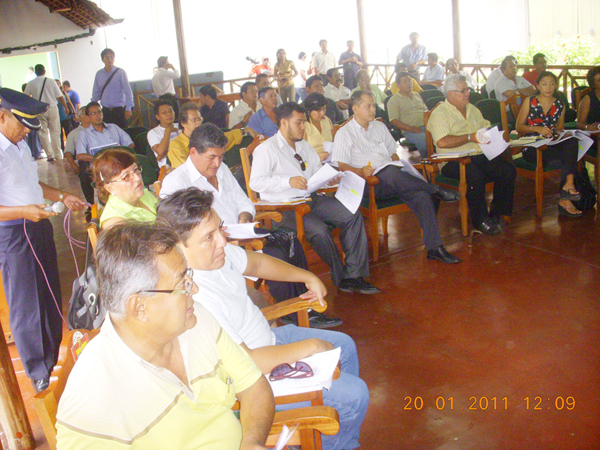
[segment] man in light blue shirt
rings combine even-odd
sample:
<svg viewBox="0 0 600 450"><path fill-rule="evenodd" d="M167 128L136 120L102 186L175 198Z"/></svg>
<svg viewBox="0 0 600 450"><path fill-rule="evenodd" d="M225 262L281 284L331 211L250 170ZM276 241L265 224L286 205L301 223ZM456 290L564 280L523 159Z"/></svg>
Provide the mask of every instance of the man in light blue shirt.
<svg viewBox="0 0 600 450"><path fill-rule="evenodd" d="M402 48L396 59L396 63L403 62L408 68L408 73L419 82L420 79L419 66L423 66L426 61L426 47L418 44L419 36L418 32L411 32L409 36L411 43Z"/></svg>
<svg viewBox="0 0 600 450"><path fill-rule="evenodd" d="M91 100L102 104L105 122L115 124L122 128L127 128L127 122L131 116L131 111L134 106L134 100L132 90L126 72L122 69L114 66L115 54L112 49L106 48L101 53L101 57L106 67L100 70L96 73Z"/></svg>
<svg viewBox="0 0 600 450"><path fill-rule="evenodd" d="M442 86L445 74L444 70L440 64L438 64L438 55L435 53L428 53L427 58L428 67L426 69L423 75L423 80L419 83L422 85L428 84L433 85L439 88Z"/></svg>
<svg viewBox="0 0 600 450"><path fill-rule="evenodd" d="M277 97L274 88L270 87L265 87L259 90L259 101L263 107L253 115L252 115L248 123L248 128L254 130L257 134L261 134L267 137L272 137L277 133L278 129L276 122L275 108L277 108Z"/></svg>

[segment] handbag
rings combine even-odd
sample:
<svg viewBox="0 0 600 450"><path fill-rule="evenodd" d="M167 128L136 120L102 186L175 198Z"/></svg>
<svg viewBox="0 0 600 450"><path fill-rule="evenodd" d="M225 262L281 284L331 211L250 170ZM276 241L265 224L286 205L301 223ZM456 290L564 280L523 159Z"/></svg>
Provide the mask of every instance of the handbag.
<svg viewBox="0 0 600 450"><path fill-rule="evenodd" d="M98 295L98 286L96 278L96 270L93 260L93 253L89 251L91 247L89 235L86 241L86 260L85 269L81 275L74 281L73 286L72 295L69 302L69 307L67 319L70 329L85 329L89 330L96 329L100 327L106 315L106 310Z"/></svg>
<svg viewBox="0 0 600 450"><path fill-rule="evenodd" d="M581 211L591 210L595 206L597 198L597 192L590 180L587 168L584 167L580 172L575 173L574 178L574 183L575 189L581 194L581 199L577 201L572 202L575 207Z"/></svg>

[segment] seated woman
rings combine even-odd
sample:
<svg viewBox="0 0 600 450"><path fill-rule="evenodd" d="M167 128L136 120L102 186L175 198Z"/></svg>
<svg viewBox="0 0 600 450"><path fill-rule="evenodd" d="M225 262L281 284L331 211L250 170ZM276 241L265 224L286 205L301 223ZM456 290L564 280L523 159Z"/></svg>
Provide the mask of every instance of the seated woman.
<svg viewBox="0 0 600 450"><path fill-rule="evenodd" d="M94 161L92 165L93 180L97 188L100 201L106 203L100 219L100 228L105 229L125 220L130 219L146 222L154 222L156 218L156 207L158 203L158 198L144 187L141 174L141 168L136 164L135 155L129 151L122 148L111 148L102 152Z"/></svg>
<svg viewBox="0 0 600 450"><path fill-rule="evenodd" d="M322 162L330 155L324 147L324 141L333 142L333 125L331 121L326 115L327 102L325 96L319 93L311 93L301 105L306 109L307 120L305 123L305 131L304 138L313 148L318 154Z"/></svg>
<svg viewBox="0 0 600 450"><path fill-rule="evenodd" d="M548 71L544 71L537 78L539 94L525 99L519 113L516 124L516 130L526 136L535 136L540 135L546 138L551 138L557 132L562 132L564 128L565 105L554 95L558 85L557 76ZM574 185L574 175L577 169L578 141L574 136L558 144L547 147L543 152L544 163L559 162L561 170L561 188L558 209L560 215L572 217L577 217L581 215L581 211L576 208L571 201L582 198ZM537 158L537 149L529 147L522 152L525 160L535 163Z"/></svg>
<svg viewBox="0 0 600 450"><path fill-rule="evenodd" d="M600 65L590 70L587 75L588 85L592 91L582 99L577 110L577 124L578 128L590 131L600 130Z"/></svg>

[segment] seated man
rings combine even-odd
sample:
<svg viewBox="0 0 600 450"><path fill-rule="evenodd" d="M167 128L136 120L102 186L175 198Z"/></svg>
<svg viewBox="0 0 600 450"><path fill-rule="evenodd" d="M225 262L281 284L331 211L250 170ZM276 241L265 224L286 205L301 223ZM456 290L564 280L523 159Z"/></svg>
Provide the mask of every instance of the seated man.
<svg viewBox="0 0 600 450"><path fill-rule="evenodd" d="M260 90L266 87L272 87L270 77L269 75L263 73L256 76L255 83L256 83L257 91L260 92ZM277 101L277 106L281 105L283 102L279 94L280 93L276 93ZM258 109L262 108L260 103L257 105Z"/></svg>
<svg viewBox="0 0 600 450"><path fill-rule="evenodd" d="M412 84L412 91L418 93L422 92L423 90L419 84L419 81L411 76ZM395 67L395 73L396 75L402 72L408 72L408 69L405 63L397 63ZM396 94L399 90L398 84L394 81L391 85L390 89L392 94Z"/></svg>
<svg viewBox="0 0 600 450"><path fill-rule="evenodd" d="M423 77L420 83L422 85L429 84L438 87L442 86L444 78L444 70L440 64L438 64L438 57L437 53L432 52L427 54L427 63L428 65L424 72Z"/></svg>
<svg viewBox="0 0 600 450"><path fill-rule="evenodd" d="M248 127L257 133L267 137L271 137L277 133L276 117L275 110L277 107L277 98L275 90L273 87L268 86L259 90L259 101L262 107L258 112L251 117L248 123Z"/></svg>
<svg viewBox="0 0 600 450"><path fill-rule="evenodd" d="M338 162L341 171L349 170L364 178L371 176L375 168L390 162L400 160L396 152L398 146L384 124L375 120L375 100L369 91L357 91L352 95L351 106L355 117L338 131L335 137L332 160ZM428 252L427 258L448 263L457 263L461 261L446 251L440 237L436 215L436 209L432 199L432 195L444 201L458 201L458 194L427 182L406 172L396 165L390 165L376 174L380 182L375 187L376 198L381 199L396 197L406 203L416 214L423 230L424 243ZM368 197L368 189L365 188L364 195Z"/></svg>
<svg viewBox="0 0 600 450"><path fill-rule="evenodd" d="M368 71L362 68L357 74L358 86L352 90L352 94L358 91L369 91L373 96L378 107L384 108L384 102L387 96L384 94L378 86L374 84L370 84L370 77Z"/></svg>
<svg viewBox="0 0 600 450"><path fill-rule="evenodd" d="M529 82L522 77L516 75L518 67L516 61L510 59L506 59L502 61L500 68L502 75L496 83L494 88L497 100L500 101L504 101L516 94L521 94L525 96L530 96L535 94L536 90Z"/></svg>
<svg viewBox="0 0 600 450"><path fill-rule="evenodd" d="M345 121L349 118L348 108L351 91L347 87L343 85L338 69L333 68L328 70L327 73L328 84L324 88L324 95L325 97L334 101L341 112Z"/></svg>
<svg viewBox="0 0 600 450"><path fill-rule="evenodd" d="M229 128L229 116L230 112L227 103L217 98L217 93L215 88L208 85L200 87L199 96L202 105L200 112L203 118L204 122L213 123L220 128Z"/></svg>
<svg viewBox="0 0 600 450"><path fill-rule="evenodd" d="M528 82L537 89L538 85L537 84L537 79L540 74L546 70L547 66L545 55L541 53L538 53L533 56L533 64L536 68L533 70L524 72L523 77Z"/></svg>
<svg viewBox="0 0 600 450"><path fill-rule="evenodd" d="M249 223L253 221L255 213L254 205L241 188L228 167L223 162L227 140L225 134L213 124L203 124L193 132L189 142L190 156L182 166L168 174L163 181L160 193L161 198L165 198L178 191L189 187L195 186L214 195L213 207L226 224ZM296 238L290 243L285 231L277 232L272 233L281 239L267 239L263 252L298 267L309 269L302 246ZM279 302L304 294L306 290L302 284L283 281L267 281L271 295ZM339 325L343 322L336 318L332 318L312 310L309 315L311 326L317 328L327 328ZM285 319L293 321L294 317ZM293 246L292 252L289 246Z"/></svg>
<svg viewBox="0 0 600 450"><path fill-rule="evenodd" d="M402 130L405 138L410 142L416 146L422 158L427 158L427 150L426 137L424 129L424 112L427 111L427 107L419 94L412 91L412 86L413 82L410 76L407 72L401 72L396 75L396 83L399 87L399 91L390 98L387 105L389 120L393 126Z"/></svg>
<svg viewBox="0 0 600 450"><path fill-rule="evenodd" d="M303 217L306 235L309 243L316 252L330 268L332 281L341 291L368 294L380 293L379 289L364 280L369 274L367 239L360 211L353 214L335 198L312 193L310 205L311 212ZM279 130L277 134L257 147L254 153L250 183L250 187L261 195L262 200L278 201L306 195L307 180L322 167L317 152L303 139L306 117L305 108L290 101L277 109L277 119ZM326 221L342 229L340 237L343 250L346 256L344 266L337 249ZM280 226L296 231L296 219L293 211L285 211Z"/></svg>
<svg viewBox="0 0 600 450"><path fill-rule="evenodd" d="M473 78L467 71L459 70L459 63L453 58L449 58L446 63L446 68L448 75L455 74L462 75L466 79L468 87L474 90L476 90L478 86L476 81Z"/></svg>
<svg viewBox="0 0 600 450"><path fill-rule="evenodd" d="M340 416L340 430L335 436L322 436L324 449L352 449L359 446L360 427L365 416L369 400L369 393L366 385L359 377L359 365L355 342L348 336L338 332L301 328L291 325L272 329L263 315L247 295L244 275L282 281L294 281L305 284L308 291L300 297L322 302L327 292L322 282L312 273L263 254L227 244L222 228L220 215L211 207L212 195L197 188L190 188L178 192L161 201L158 208L157 220L166 221L179 237L180 246L190 266L194 271L194 280L200 289L194 298L208 309L234 341L247 351L265 375L279 364L293 362L319 352L341 347L341 377L334 381L331 388L323 391L324 404L335 408Z"/></svg>
<svg viewBox="0 0 600 450"><path fill-rule="evenodd" d="M341 111L336 104L336 102L330 98L325 97L327 102L326 115L332 122L334 124L340 123L344 121L344 117ZM313 75L306 80L306 88L307 96L315 92L325 96L325 92L322 78L318 75Z"/></svg>
<svg viewBox="0 0 600 450"><path fill-rule="evenodd" d="M511 216L512 210L516 173L515 166L500 156L489 161L478 146L477 131L483 128L489 128L490 124L476 107L469 103L470 92L463 76L454 74L447 77L444 83L444 92L447 100L439 105L432 113L427 126L432 135L438 153L474 150L477 154L470 156L472 162L466 166L467 190L466 196L473 225L477 229L484 233L492 235L501 233L500 215ZM459 163L451 160L442 169L442 174L455 179L459 178ZM494 181L494 191L489 213L487 208L485 184Z"/></svg>
<svg viewBox="0 0 600 450"><path fill-rule="evenodd" d="M245 128L253 114L254 114L258 111L260 103L258 101L258 90L254 82L246 82L241 87L240 93L241 99L233 109L230 114L229 125L230 129Z"/></svg>
<svg viewBox="0 0 600 450"><path fill-rule="evenodd" d="M499 80L502 75L502 71L500 67L498 67L490 73L486 81L485 88L491 99L492 95L493 90L494 92L496 82ZM517 63L516 57L509 55L504 58L504 60L511 60Z"/></svg>
<svg viewBox="0 0 600 450"><path fill-rule="evenodd" d="M154 108L155 118L159 121L159 125L149 131L147 135L147 140L155 155L159 167L164 167L167 163L167 155L169 148L170 142L177 137L180 133L177 126L174 122L175 118L174 110L170 101L166 99L160 99L155 102Z"/></svg>
<svg viewBox="0 0 600 450"><path fill-rule="evenodd" d="M76 114L77 119L80 125L68 134L66 142L64 154L67 161L73 171L77 176L79 173L79 167L75 160L76 150L75 145L76 147L77 140L81 132L90 126L90 122L89 117L85 115L85 108L80 108ZM89 186L90 191L84 195L87 201L94 198L93 186Z"/></svg>
<svg viewBox="0 0 600 450"><path fill-rule="evenodd" d="M194 102L186 102L180 109L179 124L183 129L179 135L170 141L167 155L172 168L176 168L183 164L187 159L189 155L189 140L192 133L202 122L202 118L200 114L198 105Z"/></svg>
<svg viewBox="0 0 600 450"><path fill-rule="evenodd" d="M191 297L199 290L191 278L192 274L181 251L177 248L178 238L171 230L163 226L138 223L117 224L101 234L96 251L99 289L108 311L100 332L88 345L71 372L56 415L58 448L107 448L116 449L139 448L186 449L263 449L271 426L274 412L274 400L270 386L248 354L231 339L209 312ZM241 404L239 421L231 409L237 397Z"/></svg>

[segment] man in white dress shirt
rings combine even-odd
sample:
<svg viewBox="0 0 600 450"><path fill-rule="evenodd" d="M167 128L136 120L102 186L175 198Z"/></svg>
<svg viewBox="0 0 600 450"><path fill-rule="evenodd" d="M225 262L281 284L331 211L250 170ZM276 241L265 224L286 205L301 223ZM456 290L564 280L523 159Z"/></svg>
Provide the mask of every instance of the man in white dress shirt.
<svg viewBox="0 0 600 450"><path fill-rule="evenodd" d="M485 86L488 94L491 99L492 92L495 88L497 82L503 74L501 69L502 68L498 67L490 73L490 74L487 78ZM509 55L504 58L504 60L511 60L517 63L516 59L513 55Z"/></svg>
<svg viewBox="0 0 600 450"><path fill-rule="evenodd" d="M167 162L167 154L169 150L169 145L170 141L177 137L181 132L175 124L175 114L171 102L165 99L160 99L155 103L154 110L156 119L159 121L159 125L148 132L147 137L148 142L156 157L159 167L165 166Z"/></svg>
<svg viewBox="0 0 600 450"><path fill-rule="evenodd" d="M327 40L323 39L319 41L319 45L322 51L317 52L314 56L311 63L312 67L316 68L317 72L322 76L324 83L326 80L326 75L328 70L336 66L337 61L333 53L329 52L327 48L328 44Z"/></svg>
<svg viewBox="0 0 600 450"><path fill-rule="evenodd" d="M303 217L306 236L313 249L330 266L332 282L342 291L369 294L380 293L379 289L364 280L369 274L367 239L361 214L357 211L354 215L335 198L313 193L309 205L312 211ZM257 147L254 151L250 187L261 195L262 200L277 201L306 196L307 180L322 167L317 152L303 139L306 117L305 108L295 103L289 102L276 109L279 132ZM333 240L327 221L342 229L340 236L343 250L346 256L344 266L341 261L338 249ZM296 231L295 215L293 211L285 211L280 226Z"/></svg>
<svg viewBox="0 0 600 450"><path fill-rule="evenodd" d="M506 59L502 61L500 68L502 75L496 83L494 88L497 100L500 101L504 101L516 94L521 94L527 96L534 95L536 91L535 87L524 78L516 75L518 67L516 61L512 59Z"/></svg>
<svg viewBox="0 0 600 450"><path fill-rule="evenodd" d="M350 89L343 85L340 74L338 69L331 68L327 72L328 85L324 87L324 96L334 101L341 112L345 120L349 118L349 112L348 110L351 93Z"/></svg>
<svg viewBox="0 0 600 450"><path fill-rule="evenodd" d="M375 100L369 91L358 91L352 94L351 105L354 117L336 133L332 155L332 160L338 162L340 170L345 171L349 170L364 178L372 175L375 169L393 161L400 161L396 152L398 145L383 123L375 121ZM432 195L444 201L458 201L458 193L424 181L395 165L391 165L376 173L380 183L375 186L375 195L377 199L397 198L407 204L418 218L423 230L424 243L428 252L427 258L453 264L461 261L447 252L442 243L436 216L436 209L432 199ZM365 194L369 193L365 188Z"/></svg>
<svg viewBox="0 0 600 450"><path fill-rule="evenodd" d="M242 128L246 127L252 115L257 112L260 107L260 103L258 100L258 90L255 82L246 82L241 86L240 93L241 99L231 112L229 119L229 126L231 129Z"/></svg>
<svg viewBox="0 0 600 450"><path fill-rule="evenodd" d="M153 76L152 81L152 87L155 94L160 98L169 100L170 101L175 112L176 118L179 114L179 108L173 81L180 78L180 72L168 61L168 57L162 56L158 58L156 71Z"/></svg>

